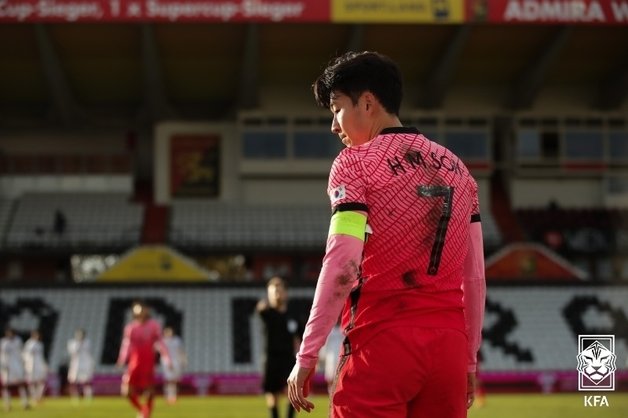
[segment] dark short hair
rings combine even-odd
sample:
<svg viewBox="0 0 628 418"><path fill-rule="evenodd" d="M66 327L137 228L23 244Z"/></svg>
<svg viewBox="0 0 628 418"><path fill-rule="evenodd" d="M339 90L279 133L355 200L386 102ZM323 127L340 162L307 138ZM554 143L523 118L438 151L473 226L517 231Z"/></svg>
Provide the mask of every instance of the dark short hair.
<svg viewBox="0 0 628 418"><path fill-rule="evenodd" d="M270 278L267 283L267 287L278 285L282 286L285 288L287 288L287 286L286 282L282 277L278 276L274 276Z"/></svg>
<svg viewBox="0 0 628 418"><path fill-rule="evenodd" d="M402 97L402 80L401 73L395 62L388 57L377 52L365 51L361 52L348 52L332 60L312 85L313 90L316 101L319 106L326 108L330 108L330 100L333 92L338 91L350 97L355 105L362 92L370 91L376 97L388 113L398 115L400 109Z"/></svg>

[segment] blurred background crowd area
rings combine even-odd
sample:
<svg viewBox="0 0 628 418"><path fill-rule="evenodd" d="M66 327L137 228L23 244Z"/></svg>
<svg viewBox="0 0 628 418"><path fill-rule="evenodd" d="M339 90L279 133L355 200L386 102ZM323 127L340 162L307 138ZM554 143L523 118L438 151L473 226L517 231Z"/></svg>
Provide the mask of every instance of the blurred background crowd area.
<svg viewBox="0 0 628 418"><path fill-rule="evenodd" d="M570 279L617 283L628 279L628 5L626 1L462 1L193 1L50 1L7 0L0 4L0 203L0 281L62 283L92 281L139 245L165 246L202 270L210 281L256 282L278 273L292 282L312 282L318 275L330 212L325 185L331 162L343 145L330 133L330 115L315 107L309 86L330 59L346 50L376 50L397 60L404 76L403 123L415 126L429 138L450 147L469 166L479 182L489 279L546 279L558 275L545 260L568 267ZM170 266L168 256L153 256L166 269Z"/></svg>

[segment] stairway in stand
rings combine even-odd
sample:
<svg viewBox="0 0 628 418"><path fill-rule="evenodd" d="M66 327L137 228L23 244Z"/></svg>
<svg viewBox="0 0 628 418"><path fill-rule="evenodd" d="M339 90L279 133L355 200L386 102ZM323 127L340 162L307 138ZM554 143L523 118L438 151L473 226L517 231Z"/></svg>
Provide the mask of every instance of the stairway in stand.
<svg viewBox="0 0 628 418"><path fill-rule="evenodd" d="M166 242L167 234L167 227L169 215L168 207L161 205L157 205L150 203L145 206L144 223L142 233L142 243L147 244L163 244Z"/></svg>
<svg viewBox="0 0 628 418"><path fill-rule="evenodd" d="M134 200L144 205L144 220L142 230L141 242L144 244L164 244L167 240L167 235L169 220L169 208L164 205L158 205L154 203L152 185L149 181L137 181L135 184Z"/></svg>
<svg viewBox="0 0 628 418"><path fill-rule="evenodd" d="M525 235L513 211L509 196L503 185L501 179L498 175L494 175L491 179L491 211L505 243L519 242L524 240Z"/></svg>

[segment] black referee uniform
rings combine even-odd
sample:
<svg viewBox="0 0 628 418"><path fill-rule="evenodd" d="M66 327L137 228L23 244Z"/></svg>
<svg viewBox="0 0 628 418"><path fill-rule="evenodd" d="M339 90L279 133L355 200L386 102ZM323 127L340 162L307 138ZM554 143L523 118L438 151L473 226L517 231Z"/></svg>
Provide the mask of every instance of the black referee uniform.
<svg viewBox="0 0 628 418"><path fill-rule="evenodd" d="M271 307L268 307L259 312L261 318L264 324L264 360L263 358L264 369L262 387L265 393L276 393L281 391L287 386L286 382L295 363L295 340L298 338L299 328L298 320L291 316L288 311L284 312Z"/></svg>

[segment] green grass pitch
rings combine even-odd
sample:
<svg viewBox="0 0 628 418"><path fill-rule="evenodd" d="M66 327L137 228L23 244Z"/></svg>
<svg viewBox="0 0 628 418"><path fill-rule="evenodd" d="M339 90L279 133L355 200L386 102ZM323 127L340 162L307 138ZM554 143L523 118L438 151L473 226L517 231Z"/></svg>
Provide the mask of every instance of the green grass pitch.
<svg viewBox="0 0 628 418"><path fill-rule="evenodd" d="M485 405L481 408L474 406L469 413L470 418L628 418L628 393L612 392L599 392L607 396L609 407L584 407L583 394L566 394L552 395L530 394L488 394ZM166 405L162 398L157 399L153 418L267 418L268 414L266 410L263 397L259 396L233 396L181 397L177 405ZM21 418L135 418L136 414L122 397L98 397L90 404L73 405L68 398L47 398L44 403L29 411L24 411L19 407L17 399L13 398L13 410L7 413L0 411L2 417ZM327 416L327 399L323 396L314 396L315 410L309 414L303 412L298 415L302 417L321 418ZM285 397L281 405L281 417L285 416Z"/></svg>

